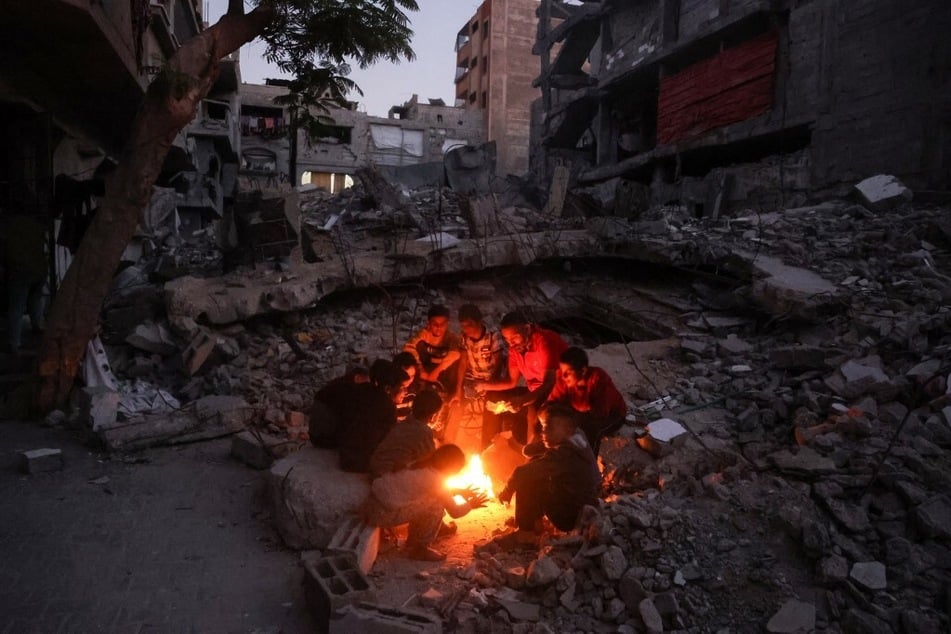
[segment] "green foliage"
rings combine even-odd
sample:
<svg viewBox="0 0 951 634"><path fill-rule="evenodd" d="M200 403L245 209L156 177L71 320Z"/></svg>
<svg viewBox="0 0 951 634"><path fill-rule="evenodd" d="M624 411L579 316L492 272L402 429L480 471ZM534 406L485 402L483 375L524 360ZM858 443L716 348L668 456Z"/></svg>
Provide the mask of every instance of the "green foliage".
<svg viewBox="0 0 951 634"><path fill-rule="evenodd" d="M312 136L322 136L331 121L329 106L348 107L347 94L352 91L363 94L358 85L347 77L351 63L363 68L380 61L393 63L416 58L410 44L413 34L407 13L419 10L416 0L259 0L275 8L276 16L261 36L267 46L265 58L296 78L287 83L291 93L280 101L294 110L297 123Z"/></svg>
<svg viewBox="0 0 951 634"><path fill-rule="evenodd" d="M410 45L413 33L405 11L418 11L416 0L266 0L276 9L276 16L262 36L267 45L266 58L285 71L295 75L310 65L339 66L346 63L354 63L364 68L378 61L398 62L402 59L413 60L415 55Z"/></svg>

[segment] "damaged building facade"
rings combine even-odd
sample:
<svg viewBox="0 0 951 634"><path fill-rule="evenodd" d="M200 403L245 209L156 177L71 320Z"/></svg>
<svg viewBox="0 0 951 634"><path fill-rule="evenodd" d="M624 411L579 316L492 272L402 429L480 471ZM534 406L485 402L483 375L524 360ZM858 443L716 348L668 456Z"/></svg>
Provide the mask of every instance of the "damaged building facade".
<svg viewBox="0 0 951 634"><path fill-rule="evenodd" d="M578 4L541 0L536 51L541 57L541 97L533 106L533 174L545 183L558 165L569 166L573 184L600 187L602 200L618 199L617 214L631 215L647 205L679 201L699 216L716 213L722 202L766 205L788 203L793 195L833 189L876 173L893 173L917 189L944 188L951 169L949 51L942 38L951 21L946 3L936 0L908 4L885 0L858 2L781 1L651 0L627 3L589 2Z"/></svg>
<svg viewBox="0 0 951 634"><path fill-rule="evenodd" d="M538 4L535 0L485 0L458 33L456 41L456 70L455 83L456 105L482 114L485 121L487 140L497 145L498 173L524 175L529 167L529 144L531 103L540 96L537 87L532 85L532 79L537 75L538 63L532 52L536 22L535 11Z"/></svg>
<svg viewBox="0 0 951 634"><path fill-rule="evenodd" d="M0 24L0 53L7 61L0 71L0 111L3 115L5 143L0 168L0 202L6 214L33 214L50 224L52 287L61 279L103 192L103 178L114 166L149 82L182 43L198 34L203 27L199 4L194 0L117 3L46 2L5 6ZM239 147L238 104L239 67L237 55L221 61L219 79L201 104L194 120L176 136L157 183L160 194L168 200L159 206L168 212L163 218L187 236L221 216L224 203L232 196L236 185ZM136 260L142 250L135 243L127 253L127 259ZM159 219L146 217L146 230Z"/></svg>
<svg viewBox="0 0 951 634"><path fill-rule="evenodd" d="M292 113L276 99L288 93L288 88L276 83L263 85L243 84L241 88L242 189L251 190L276 186L289 180L292 185L316 185L334 194L353 184L353 175L361 168L372 167L384 170L427 164L441 164L445 153L457 147L482 144L485 140L485 125L481 114L445 104L441 99L431 99L424 103L415 95L408 101L391 107L387 117L372 116L358 109L355 102L348 108L331 108L329 114L333 121L324 125L321 135L313 136L293 126ZM435 170L431 178L439 178Z"/></svg>

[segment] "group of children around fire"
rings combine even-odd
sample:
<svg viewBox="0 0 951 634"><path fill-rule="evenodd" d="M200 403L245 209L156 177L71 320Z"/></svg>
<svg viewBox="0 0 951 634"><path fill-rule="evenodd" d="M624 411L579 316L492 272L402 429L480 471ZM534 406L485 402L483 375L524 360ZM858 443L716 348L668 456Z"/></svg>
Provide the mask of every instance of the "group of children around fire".
<svg viewBox="0 0 951 634"><path fill-rule="evenodd" d="M472 488L448 490L445 480L463 469L467 459L445 427L446 412L455 404L478 403L482 412L481 449L488 447L499 432L510 431L528 462L515 468L497 497L504 504L515 498L515 531L497 539L503 547L535 544L546 519L558 530L571 531L585 505L596 505L601 478L597 458L602 437L619 429L628 413L624 399L605 370L590 365L584 349L569 346L560 335L531 321L518 311L504 315L497 332L488 328L478 307L467 303L458 309L459 336L451 330L451 310L436 304L427 312L427 323L393 360L376 360L368 371L357 370L330 382L317 392L310 416L310 439L315 446L337 448L343 470L368 473L372 476L371 493L359 511L370 525L389 527L409 524L408 555L415 559L437 561L446 556L430 546L439 535L453 532L456 525L442 521L446 512L455 519L486 504L486 494Z"/></svg>

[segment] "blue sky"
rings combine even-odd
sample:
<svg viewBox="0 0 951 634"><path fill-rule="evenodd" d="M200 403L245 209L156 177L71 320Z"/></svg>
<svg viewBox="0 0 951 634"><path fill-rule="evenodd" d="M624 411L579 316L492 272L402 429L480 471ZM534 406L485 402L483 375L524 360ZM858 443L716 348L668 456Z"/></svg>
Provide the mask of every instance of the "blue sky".
<svg viewBox="0 0 951 634"><path fill-rule="evenodd" d="M415 92L424 103L427 98L443 98L448 105L454 104L455 50L455 35L475 13L482 0L418 0L420 11L410 14L414 30L413 47L417 56L416 62L396 64L382 63L365 70L354 68L350 76L363 90L365 96L353 95L352 98L360 102L371 115L385 116L390 107L408 101ZM240 57L242 80L248 83L263 83L265 78L280 77L278 70L263 60L264 47L258 40L241 49ZM227 8L227 0L206 0L208 11L205 19L213 24Z"/></svg>

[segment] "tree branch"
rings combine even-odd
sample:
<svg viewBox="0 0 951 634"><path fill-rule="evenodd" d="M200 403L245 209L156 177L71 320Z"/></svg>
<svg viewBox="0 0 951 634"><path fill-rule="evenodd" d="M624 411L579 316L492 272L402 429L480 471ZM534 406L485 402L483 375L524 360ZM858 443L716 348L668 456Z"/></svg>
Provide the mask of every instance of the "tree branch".
<svg viewBox="0 0 951 634"><path fill-rule="evenodd" d="M233 15L238 16L244 15L244 4L243 0L228 0L228 8L226 13L229 15Z"/></svg>

